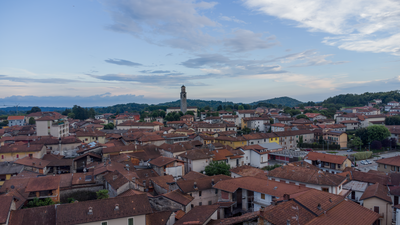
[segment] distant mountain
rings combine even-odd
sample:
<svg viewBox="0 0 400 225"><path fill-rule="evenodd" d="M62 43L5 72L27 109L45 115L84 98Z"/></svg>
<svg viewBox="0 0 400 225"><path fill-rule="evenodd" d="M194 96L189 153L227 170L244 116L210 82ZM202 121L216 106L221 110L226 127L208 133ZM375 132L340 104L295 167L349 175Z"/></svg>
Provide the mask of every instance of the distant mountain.
<svg viewBox="0 0 400 225"><path fill-rule="evenodd" d="M297 100L289 97L284 96L286 97L280 97L266 100L262 100L255 102L250 103L250 105L256 105L260 103L265 103L269 104L280 105L284 106L293 107L303 103L303 102Z"/></svg>

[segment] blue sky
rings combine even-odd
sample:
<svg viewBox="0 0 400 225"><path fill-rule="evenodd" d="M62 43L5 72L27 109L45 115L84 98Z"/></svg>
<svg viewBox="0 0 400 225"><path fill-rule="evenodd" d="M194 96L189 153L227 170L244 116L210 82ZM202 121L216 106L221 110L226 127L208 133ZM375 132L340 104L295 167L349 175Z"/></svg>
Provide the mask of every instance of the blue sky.
<svg viewBox="0 0 400 225"><path fill-rule="evenodd" d="M178 99L181 85L187 86L188 98L223 100L245 103L287 95L302 101L321 101L328 97L344 93L357 93L396 90L400 83L400 1L382 0L327 1L319 0L280 0L199 1L181 0L74 0L64 1L42 0L29 1L28 0L0 1L0 105L10 105L71 106L76 103L85 106L101 106L132 102L143 103L159 103Z"/></svg>

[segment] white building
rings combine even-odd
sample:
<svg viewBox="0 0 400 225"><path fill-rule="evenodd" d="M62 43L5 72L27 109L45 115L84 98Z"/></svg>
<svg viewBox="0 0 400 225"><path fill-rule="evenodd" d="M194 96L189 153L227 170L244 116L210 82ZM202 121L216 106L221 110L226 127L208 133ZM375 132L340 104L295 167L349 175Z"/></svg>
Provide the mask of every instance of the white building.
<svg viewBox="0 0 400 225"><path fill-rule="evenodd" d="M36 120L36 128L37 136L48 136L50 135L56 137L64 137L69 135L69 123L67 119L65 118L61 118L54 116L46 116L40 118Z"/></svg>
<svg viewBox="0 0 400 225"><path fill-rule="evenodd" d="M14 126L24 126L25 124L25 117L23 116L8 116L7 121L8 119L8 125L9 127Z"/></svg>

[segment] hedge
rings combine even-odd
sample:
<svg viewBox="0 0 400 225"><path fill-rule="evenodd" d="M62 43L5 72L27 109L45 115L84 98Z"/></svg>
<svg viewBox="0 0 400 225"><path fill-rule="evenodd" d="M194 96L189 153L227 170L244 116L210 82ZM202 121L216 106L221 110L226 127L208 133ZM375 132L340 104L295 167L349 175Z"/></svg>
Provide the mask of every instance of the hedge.
<svg viewBox="0 0 400 225"><path fill-rule="evenodd" d="M371 151L367 151L363 152L358 152L352 155L354 156L356 160L363 160L367 159L371 157L373 152Z"/></svg>

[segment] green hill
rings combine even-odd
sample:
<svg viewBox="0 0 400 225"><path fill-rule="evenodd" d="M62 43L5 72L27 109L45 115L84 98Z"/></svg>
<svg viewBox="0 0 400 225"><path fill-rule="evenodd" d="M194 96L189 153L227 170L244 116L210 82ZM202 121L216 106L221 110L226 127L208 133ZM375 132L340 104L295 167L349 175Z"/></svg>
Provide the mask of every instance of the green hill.
<svg viewBox="0 0 400 225"><path fill-rule="evenodd" d="M276 105L280 105L284 106L293 107L303 103L303 102L297 100L289 97L284 96L286 97L280 97L266 100L262 100L255 102L249 104L252 105L257 105L261 103L264 103Z"/></svg>

